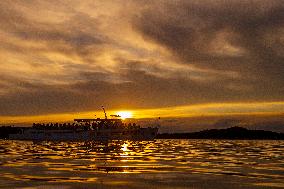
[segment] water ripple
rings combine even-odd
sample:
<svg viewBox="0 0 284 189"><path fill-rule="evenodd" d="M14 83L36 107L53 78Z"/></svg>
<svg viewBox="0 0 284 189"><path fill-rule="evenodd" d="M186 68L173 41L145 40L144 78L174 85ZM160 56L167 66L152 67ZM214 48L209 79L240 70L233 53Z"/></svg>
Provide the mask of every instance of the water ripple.
<svg viewBox="0 0 284 189"><path fill-rule="evenodd" d="M95 186L106 187L121 187L125 185L129 187L166 187L170 186L184 188L190 187L199 188L203 188L207 186L204 181L212 187L221 188L217 183L222 183L225 188L233 183L235 188L278 188L284 186L284 141L246 141L214 140L167 140L145 141L120 141L98 142L48 142L16 141L0 140L0 187L7 188L15 187L46 186L47 183L55 186L55 183L64 183L71 187L75 187L78 183L82 183L89 187Z"/></svg>

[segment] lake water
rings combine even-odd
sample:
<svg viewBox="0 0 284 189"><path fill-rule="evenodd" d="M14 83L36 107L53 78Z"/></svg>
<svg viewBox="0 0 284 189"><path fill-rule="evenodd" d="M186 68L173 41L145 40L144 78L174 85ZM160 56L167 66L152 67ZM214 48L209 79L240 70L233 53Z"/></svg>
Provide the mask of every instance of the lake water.
<svg viewBox="0 0 284 189"><path fill-rule="evenodd" d="M220 140L166 140L144 141L114 141L102 143L98 142L41 142L0 140L0 188L24 188L28 189L35 188L120 188L202 188L284 188L284 141L242 141Z"/></svg>

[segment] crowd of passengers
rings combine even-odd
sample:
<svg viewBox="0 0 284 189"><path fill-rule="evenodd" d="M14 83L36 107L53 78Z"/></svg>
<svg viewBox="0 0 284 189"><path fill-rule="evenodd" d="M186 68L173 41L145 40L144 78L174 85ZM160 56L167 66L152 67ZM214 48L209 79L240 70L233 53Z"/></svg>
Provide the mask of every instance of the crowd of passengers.
<svg viewBox="0 0 284 189"><path fill-rule="evenodd" d="M102 122L96 123L95 122L91 123L86 122L84 123L46 123L48 124L40 123L33 123L33 128L40 129L47 129L51 130L56 129L64 129L73 130L79 129L88 130L103 129L114 128L112 129L119 128L139 128L139 126L134 123L133 124L129 123L128 124L124 123L121 123L119 124L115 122L110 122L106 123Z"/></svg>

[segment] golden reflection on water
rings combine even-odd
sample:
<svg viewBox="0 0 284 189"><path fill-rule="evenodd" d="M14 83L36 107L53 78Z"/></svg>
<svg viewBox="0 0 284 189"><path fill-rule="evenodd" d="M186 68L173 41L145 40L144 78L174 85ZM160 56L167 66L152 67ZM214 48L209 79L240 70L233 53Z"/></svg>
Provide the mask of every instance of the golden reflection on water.
<svg viewBox="0 0 284 189"><path fill-rule="evenodd" d="M186 188L194 183L195 188L202 185L204 188L204 180L214 188L214 183L221 183L230 185L230 182L236 182L242 187L282 187L284 183L284 141L242 141L200 140L167 140L145 141L120 141L98 142L91 141L85 142L52 142L44 141L40 142L24 141L16 141L0 140L0 188L10 188L16 186L22 187L26 185L38 185L59 183L63 183L73 185L80 183L87 185L106 187L109 186L128 186L155 187L159 186L166 187L170 186Z"/></svg>

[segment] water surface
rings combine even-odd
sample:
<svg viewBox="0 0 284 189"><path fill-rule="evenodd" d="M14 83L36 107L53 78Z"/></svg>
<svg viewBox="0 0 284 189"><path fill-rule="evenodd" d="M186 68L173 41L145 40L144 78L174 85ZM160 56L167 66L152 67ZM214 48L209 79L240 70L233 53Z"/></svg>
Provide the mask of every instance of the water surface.
<svg viewBox="0 0 284 189"><path fill-rule="evenodd" d="M0 140L0 188L123 188L238 188L284 188L284 141L241 141L219 140L166 140L144 141L120 141L98 142L44 142L22 141Z"/></svg>

